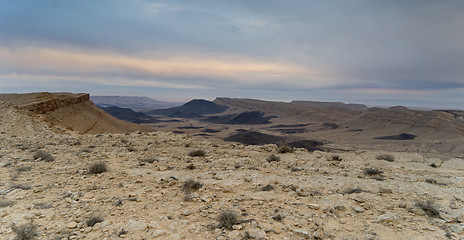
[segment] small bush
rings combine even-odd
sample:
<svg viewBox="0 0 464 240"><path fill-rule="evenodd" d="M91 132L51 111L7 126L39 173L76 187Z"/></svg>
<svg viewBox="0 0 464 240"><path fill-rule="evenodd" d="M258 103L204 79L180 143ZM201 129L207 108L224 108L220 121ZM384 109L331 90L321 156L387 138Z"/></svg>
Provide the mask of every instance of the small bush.
<svg viewBox="0 0 464 240"><path fill-rule="evenodd" d="M95 224L103 222L105 220L102 217L98 216L93 216L89 218L86 222L87 225L91 227L93 227Z"/></svg>
<svg viewBox="0 0 464 240"><path fill-rule="evenodd" d="M35 158L33 159L40 159L47 162L51 162L55 160L55 158L53 156L46 152L42 150L40 150L36 152L33 157Z"/></svg>
<svg viewBox="0 0 464 240"><path fill-rule="evenodd" d="M30 185L18 184L13 184L12 186L11 184L11 188L16 189L26 190L30 190L32 187Z"/></svg>
<svg viewBox="0 0 464 240"><path fill-rule="evenodd" d="M30 240L35 239L38 233L37 232L37 226L31 222L32 223L29 223L18 226L15 224L14 224L11 226L12 230L16 235L15 240Z"/></svg>
<svg viewBox="0 0 464 240"><path fill-rule="evenodd" d="M273 154L271 155L266 159L269 163L272 162L279 162L281 160L280 157Z"/></svg>
<svg viewBox="0 0 464 240"><path fill-rule="evenodd" d="M270 191L274 189L275 188L271 185L269 184L265 186L260 189L260 191Z"/></svg>
<svg viewBox="0 0 464 240"><path fill-rule="evenodd" d="M279 222L283 220L284 217L280 214L278 214L272 217L275 221L279 221Z"/></svg>
<svg viewBox="0 0 464 240"><path fill-rule="evenodd" d="M234 225L236 225L240 223L240 222L238 219L237 214L229 210L227 210L220 213L217 220L218 220L219 223L218 228L224 228L228 230L232 230Z"/></svg>
<svg viewBox="0 0 464 240"><path fill-rule="evenodd" d="M32 167L30 166L23 166L16 168L16 171L19 172L23 172L30 171Z"/></svg>
<svg viewBox="0 0 464 240"><path fill-rule="evenodd" d="M342 161L342 158L338 155L332 155L331 158L332 161Z"/></svg>
<svg viewBox="0 0 464 240"><path fill-rule="evenodd" d="M363 171L363 173L367 175L372 176L376 175L381 174L384 172L382 171L377 169L371 168L365 168Z"/></svg>
<svg viewBox="0 0 464 240"><path fill-rule="evenodd" d="M294 152L294 148L293 148L289 146L285 145L286 146L282 146L277 149L277 152L280 153L290 153Z"/></svg>
<svg viewBox="0 0 464 240"><path fill-rule="evenodd" d="M194 150L190 152L189 153L188 155L192 157L202 157L206 155L205 151L203 150Z"/></svg>
<svg viewBox="0 0 464 240"><path fill-rule="evenodd" d="M426 202L420 201L419 200L416 204L416 206L420 208L424 211L427 216L435 218L440 218L440 214L437 208L432 200L427 200Z"/></svg>
<svg viewBox="0 0 464 240"><path fill-rule="evenodd" d="M197 167L193 164L189 164L189 166L188 164L186 168L190 170L192 170L196 168Z"/></svg>
<svg viewBox="0 0 464 240"><path fill-rule="evenodd" d="M351 188L353 189L349 189L341 193L344 194L353 194L357 193L366 192L366 191L360 188Z"/></svg>
<svg viewBox="0 0 464 240"><path fill-rule="evenodd" d="M204 185L199 182L194 180L190 179L186 181L185 181L183 185L182 190L186 193L190 193L198 190Z"/></svg>
<svg viewBox="0 0 464 240"><path fill-rule="evenodd" d="M98 162L91 165L88 170L89 174L99 174L108 171L108 169L106 163L102 162Z"/></svg>
<svg viewBox="0 0 464 240"><path fill-rule="evenodd" d="M376 159L379 160L383 160L391 162L394 162L395 158L393 155L389 154L379 154L381 155L377 155Z"/></svg>
<svg viewBox="0 0 464 240"><path fill-rule="evenodd" d="M141 159L140 162L145 163L152 163L156 161L158 161L158 159L154 158L147 158L145 159Z"/></svg>
<svg viewBox="0 0 464 240"><path fill-rule="evenodd" d="M0 200L0 208L2 208L12 206L16 203L15 202L11 200L1 199Z"/></svg>
<svg viewBox="0 0 464 240"><path fill-rule="evenodd" d="M133 147L129 147L126 149L130 152L136 152L137 150L137 149Z"/></svg>
<svg viewBox="0 0 464 240"><path fill-rule="evenodd" d="M92 152L92 150L88 148L84 148L80 151L83 153L88 153Z"/></svg>

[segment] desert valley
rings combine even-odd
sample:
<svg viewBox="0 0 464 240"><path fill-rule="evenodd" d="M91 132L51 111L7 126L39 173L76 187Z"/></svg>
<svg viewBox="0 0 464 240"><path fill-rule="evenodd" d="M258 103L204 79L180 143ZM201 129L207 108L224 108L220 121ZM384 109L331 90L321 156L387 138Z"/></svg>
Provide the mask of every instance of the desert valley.
<svg viewBox="0 0 464 240"><path fill-rule="evenodd" d="M182 104L160 102L149 99L116 97L94 97L87 94L56 93L0 94L0 235L2 239L389 239L464 239L464 112L455 110L418 111L399 106L388 108L369 107L361 104L304 101L274 102L248 99L218 98L213 101L195 100Z"/></svg>

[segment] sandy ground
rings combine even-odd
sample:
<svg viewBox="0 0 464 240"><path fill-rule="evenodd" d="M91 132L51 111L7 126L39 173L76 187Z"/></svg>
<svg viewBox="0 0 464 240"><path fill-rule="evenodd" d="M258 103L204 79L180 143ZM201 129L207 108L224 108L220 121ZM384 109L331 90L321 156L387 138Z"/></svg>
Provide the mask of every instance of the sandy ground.
<svg viewBox="0 0 464 240"><path fill-rule="evenodd" d="M123 134L78 134L71 131L64 133L8 104L0 102L0 235L2 239L13 239L17 236L12 227L18 232L24 232L24 226L35 226L34 232L37 239L464 239L464 165L462 159L454 158L444 161L439 158L430 158L418 153L376 151L359 149L341 153L316 151L311 153L301 148L289 153L279 153L276 145L246 146L238 144L218 145L196 139L188 135L159 132L138 132ZM90 174L90 165L101 162L105 163L109 171L97 174ZM54 161L34 157L40 150L53 156ZM394 161L376 159L381 154L391 154ZM204 156L188 156L193 150L204 150ZM281 160L268 162L268 157L274 154ZM229 216L226 221L218 219L222 212ZM186 185L187 180L194 180L194 184Z"/></svg>

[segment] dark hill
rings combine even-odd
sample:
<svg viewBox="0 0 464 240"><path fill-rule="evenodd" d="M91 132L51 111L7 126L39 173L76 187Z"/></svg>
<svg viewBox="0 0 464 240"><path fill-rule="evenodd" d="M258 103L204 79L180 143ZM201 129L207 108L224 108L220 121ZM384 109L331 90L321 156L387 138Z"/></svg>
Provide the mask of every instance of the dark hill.
<svg viewBox="0 0 464 240"><path fill-rule="evenodd" d="M277 144L284 140L284 138L283 137L265 134L259 132L251 131L241 131L237 133L226 138L223 139L226 141L232 141L241 143L247 145L256 145L273 144Z"/></svg>
<svg viewBox="0 0 464 240"><path fill-rule="evenodd" d="M412 140L416 138L416 136L412 134L404 133L402 133L402 134L386 136L379 137L375 137L374 139L389 140Z"/></svg>
<svg viewBox="0 0 464 240"><path fill-rule="evenodd" d="M229 107L219 105L214 103L210 101L200 99L196 99L188 102L181 106L172 108L154 110L147 113L153 115L160 115L168 117L187 118L199 118L206 114L215 114L225 112Z"/></svg>
<svg viewBox="0 0 464 240"><path fill-rule="evenodd" d="M204 121L212 123L221 124L229 124L246 125L267 124L272 123L268 120L272 117L264 117L262 112L256 111L249 111L234 115L217 116L213 116L202 120Z"/></svg>
<svg viewBox="0 0 464 240"><path fill-rule="evenodd" d="M148 115L140 112L136 112L129 108L124 108L112 106L108 107L99 107L109 114L121 120L134 123L154 123L161 122L155 118Z"/></svg>

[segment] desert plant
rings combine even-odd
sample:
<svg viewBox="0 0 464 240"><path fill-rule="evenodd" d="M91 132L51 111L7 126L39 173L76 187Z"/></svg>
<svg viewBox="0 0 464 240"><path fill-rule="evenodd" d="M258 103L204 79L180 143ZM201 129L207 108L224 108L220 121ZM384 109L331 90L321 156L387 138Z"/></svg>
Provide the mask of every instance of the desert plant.
<svg viewBox="0 0 464 240"><path fill-rule="evenodd" d="M26 190L30 190L32 187L30 185L18 184L13 184L12 186L11 184L11 188L16 189Z"/></svg>
<svg viewBox="0 0 464 240"><path fill-rule="evenodd" d="M269 184L265 186L260 189L260 191L270 191L274 189L275 188L271 185Z"/></svg>
<svg viewBox="0 0 464 240"><path fill-rule="evenodd" d="M376 156L376 159L379 160L383 160L391 162L394 162L395 158L393 155L389 154L380 154Z"/></svg>
<svg viewBox="0 0 464 240"><path fill-rule="evenodd" d="M342 158L338 155L332 155L331 158L332 161L342 161Z"/></svg>
<svg viewBox="0 0 464 240"><path fill-rule="evenodd" d="M284 217L280 214L278 214L272 217L275 221L279 221L279 222L283 220Z"/></svg>
<svg viewBox="0 0 464 240"><path fill-rule="evenodd" d="M228 230L232 230L234 225L241 223L239 222L237 214L230 210L227 210L220 213L217 219L219 223L218 228L224 228Z"/></svg>
<svg viewBox="0 0 464 240"><path fill-rule="evenodd" d="M98 216L91 216L86 222L87 226L93 227L95 224L103 222L105 220L102 217Z"/></svg>
<svg viewBox="0 0 464 240"><path fill-rule="evenodd" d="M0 208L2 208L12 206L16 203L15 202L11 200L1 199L0 200Z"/></svg>
<svg viewBox="0 0 464 240"><path fill-rule="evenodd" d="M190 179L186 181L185 181L183 185L182 190L186 193L190 193L199 190L203 185L198 181L192 180L194 179Z"/></svg>
<svg viewBox="0 0 464 240"><path fill-rule="evenodd" d="M282 146L280 146L277 150L278 153L289 153L294 152L294 148L286 145Z"/></svg>
<svg viewBox="0 0 464 240"><path fill-rule="evenodd" d="M280 161L280 157L273 154L271 155L266 159L269 163L272 162L278 162Z"/></svg>
<svg viewBox="0 0 464 240"><path fill-rule="evenodd" d="M15 224L14 224L11 226L12 230L16 235L15 240L30 240L35 239L38 234L36 228L37 230L37 226L31 222L32 223L28 223L18 226Z"/></svg>
<svg viewBox="0 0 464 240"><path fill-rule="evenodd" d="M186 168L190 170L192 170L196 168L197 167L193 164L189 164L189 166L188 164Z"/></svg>
<svg viewBox="0 0 464 240"><path fill-rule="evenodd" d="M156 161L158 161L158 159L154 158L144 158L146 159L141 159L140 162L145 163L152 163Z"/></svg>
<svg viewBox="0 0 464 240"><path fill-rule="evenodd" d="M363 173L367 175L372 176L376 175L384 173L383 172L383 171L373 168L365 168L363 171Z"/></svg>
<svg viewBox="0 0 464 240"><path fill-rule="evenodd" d="M99 174L108 171L108 169L106 163L102 162L92 164L89 168L88 171L89 174Z"/></svg>
<svg viewBox="0 0 464 240"><path fill-rule="evenodd" d="M194 150L190 152L189 153L188 155L192 157L202 157L206 155L205 151L203 150Z"/></svg>
<svg viewBox="0 0 464 240"><path fill-rule="evenodd" d="M47 162L51 162L55 160L55 158L53 156L46 152L42 150L40 150L36 152L33 157L35 158L33 159L40 159Z"/></svg>
<svg viewBox="0 0 464 240"><path fill-rule="evenodd" d="M347 190L341 193L344 194L352 194L364 192L370 192L365 190L364 190L360 188L352 188Z"/></svg>
<svg viewBox="0 0 464 240"><path fill-rule="evenodd" d="M88 148L84 148L80 151L83 153L88 153L92 152L92 150Z"/></svg>
<svg viewBox="0 0 464 240"><path fill-rule="evenodd" d="M30 171L32 167L30 166L23 166L16 168L16 171L19 172L23 172Z"/></svg>
<svg viewBox="0 0 464 240"><path fill-rule="evenodd" d="M427 216L435 218L440 218L440 214L436 206L432 200L428 200L426 201L420 201L416 202L416 206L422 209Z"/></svg>

